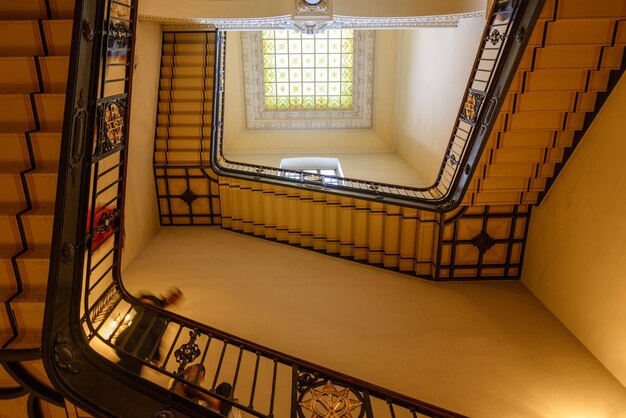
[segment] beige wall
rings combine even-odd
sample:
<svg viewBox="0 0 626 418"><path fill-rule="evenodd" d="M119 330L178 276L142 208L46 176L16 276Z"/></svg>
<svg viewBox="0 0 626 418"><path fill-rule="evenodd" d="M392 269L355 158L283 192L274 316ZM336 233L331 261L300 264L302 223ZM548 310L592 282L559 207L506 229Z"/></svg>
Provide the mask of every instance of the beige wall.
<svg viewBox="0 0 626 418"><path fill-rule="evenodd" d="M626 385L626 174L620 159L626 152L623 129L624 111L626 107L626 81L622 78L541 205L533 211L524 265L523 282L622 383Z"/></svg>
<svg viewBox="0 0 626 418"><path fill-rule="evenodd" d="M161 40L162 40L160 24L152 22L140 21L137 26L137 33L131 109L130 132L128 151L129 160L126 189L125 218L125 234L123 260L124 265L128 264L153 236L160 229L152 165L160 68Z"/></svg>
<svg viewBox="0 0 626 418"><path fill-rule="evenodd" d="M211 18L259 17L291 15L294 1L292 0L144 0L140 4L139 13L147 15L192 18ZM398 0L385 2L378 0L334 0L334 13L338 15L361 16L406 16L439 15L462 13L485 10L487 0L419 0Z"/></svg>
<svg viewBox="0 0 626 418"><path fill-rule="evenodd" d="M411 31L402 31L398 43L398 86L396 134L396 149L399 155L407 161L429 185L433 184L439 170L461 102L483 30L485 21L482 17L471 19L462 19L458 27L434 30L422 29Z"/></svg>
<svg viewBox="0 0 626 418"><path fill-rule="evenodd" d="M350 153L344 154L321 152L313 153L309 156L339 158L344 177L360 179L392 184L398 184L413 187L422 187L425 183L414 169L410 166L395 153L391 152L379 153ZM254 155L244 154L228 154L229 158L236 161L250 161L256 164L274 167L278 167L282 158L299 157L304 155L300 153L283 153L277 154L258 154Z"/></svg>
<svg viewBox="0 0 626 418"><path fill-rule="evenodd" d="M424 182L415 170L394 153L394 136L396 81L396 44L399 31L376 31L376 48L373 129L297 130L246 130L245 104L243 88L242 57L240 33L230 31L227 35L227 75L226 79L224 143L225 154L230 160L277 167L281 158L308 156L323 156L339 158L346 177L411 186L423 186Z"/></svg>
<svg viewBox="0 0 626 418"><path fill-rule="evenodd" d="M125 271L124 283L133 294L145 289L157 293L176 283L186 294L183 303L175 309L178 313L259 343L473 417L553 417L626 417L626 390L520 282L434 283L365 265L211 227L184 228L162 228L155 238ZM241 382L249 380L241 373Z"/></svg>

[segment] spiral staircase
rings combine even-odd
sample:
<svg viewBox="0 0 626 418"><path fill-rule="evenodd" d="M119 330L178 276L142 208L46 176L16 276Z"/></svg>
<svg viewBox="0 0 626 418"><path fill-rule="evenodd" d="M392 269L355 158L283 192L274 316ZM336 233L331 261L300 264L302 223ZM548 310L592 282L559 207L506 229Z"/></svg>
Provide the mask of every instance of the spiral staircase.
<svg viewBox="0 0 626 418"><path fill-rule="evenodd" d="M450 213L438 213L351 198L218 176L207 167L212 110L214 52L211 33L164 33L161 79L154 153L154 168L161 225L218 225L225 229L301 247L433 280L519 279L532 206L540 203L625 69L624 48L626 44L626 11L622 1L611 0L598 7L596 3L571 0L548 0L528 40L528 44L461 206ZM2 260L0 292L3 301L0 361L0 417L83 417L90 416L62 397L49 381L41 361L41 337L51 249L60 144L73 22L73 0L44 1L27 0L20 2L3 2L0 8L0 138L4 150L0 154L0 256Z"/></svg>

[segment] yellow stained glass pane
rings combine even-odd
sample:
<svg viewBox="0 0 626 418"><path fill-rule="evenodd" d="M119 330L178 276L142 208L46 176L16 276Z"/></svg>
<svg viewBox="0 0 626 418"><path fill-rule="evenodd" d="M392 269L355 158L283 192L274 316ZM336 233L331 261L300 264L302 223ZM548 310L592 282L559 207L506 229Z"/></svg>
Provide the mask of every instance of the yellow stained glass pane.
<svg viewBox="0 0 626 418"><path fill-rule="evenodd" d="M265 54L269 54L274 52L275 50L274 45L275 47L275 44L273 40L264 40L263 43L263 53Z"/></svg>
<svg viewBox="0 0 626 418"><path fill-rule="evenodd" d="M275 96L276 94L276 83L265 83L265 95L266 97L271 96Z"/></svg>
<svg viewBox="0 0 626 418"><path fill-rule="evenodd" d="M266 96L266 107L272 109L277 107L277 100L275 96L269 96L271 97Z"/></svg>
<svg viewBox="0 0 626 418"><path fill-rule="evenodd" d="M278 97L277 100L277 107L280 108L289 108L289 98L287 97Z"/></svg>
<svg viewBox="0 0 626 418"><path fill-rule="evenodd" d="M276 70L274 69L270 69L266 68L265 70L264 68L264 81L267 82L272 82L276 81Z"/></svg>
<svg viewBox="0 0 626 418"><path fill-rule="evenodd" d="M290 69L289 72L289 77L291 82L298 82L302 81L302 70L298 68L294 69Z"/></svg>
<svg viewBox="0 0 626 418"><path fill-rule="evenodd" d="M351 39L347 40L343 40L342 43L342 51L340 52L347 53L352 53L353 51L353 40Z"/></svg>
<svg viewBox="0 0 626 418"><path fill-rule="evenodd" d="M290 107L293 108L302 108L303 106L303 100L301 96L297 97L290 97Z"/></svg>
<svg viewBox="0 0 626 418"><path fill-rule="evenodd" d="M295 108L352 108L353 51L353 30L330 30L320 34L308 35L293 31L262 31L264 78L265 107L272 109Z"/></svg>
<svg viewBox="0 0 626 418"><path fill-rule="evenodd" d="M276 91L277 91L276 95L279 96L288 96L289 94L289 83L277 83L276 86Z"/></svg>
<svg viewBox="0 0 626 418"><path fill-rule="evenodd" d="M290 83L290 96L301 96L302 94L302 84L300 83Z"/></svg>

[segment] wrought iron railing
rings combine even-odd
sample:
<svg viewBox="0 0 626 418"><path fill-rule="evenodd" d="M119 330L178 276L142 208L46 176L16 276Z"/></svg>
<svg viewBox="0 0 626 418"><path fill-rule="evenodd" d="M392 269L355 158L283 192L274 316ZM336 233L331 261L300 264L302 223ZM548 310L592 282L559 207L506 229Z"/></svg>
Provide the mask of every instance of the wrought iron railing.
<svg viewBox="0 0 626 418"><path fill-rule="evenodd" d="M217 40L216 75L215 87L219 85L214 104L214 129L212 139L211 164L214 171L220 175L264 182L285 186L313 188L330 193L437 211L448 211L460 204L467 189L491 130L527 41L526 33L530 33L545 0L496 0L487 15L487 23L460 108L437 178L432 186L419 188L356 179L327 176L308 176L299 172L227 160L223 152L224 84L225 68L225 36L218 32Z"/></svg>
<svg viewBox="0 0 626 418"><path fill-rule="evenodd" d="M126 292L120 278L121 250L123 243L124 195L130 111L136 7L136 0L84 0L77 2L62 143L52 251L44 328L44 361L48 375L58 389L73 402L97 416L150 417L221 416L179 395L174 388L183 384L206 397L238 409L243 416L282 417L352 416L357 417L451 417L459 415L251 342L143 303ZM119 358L128 359L153 372L151 379L144 379L115 363ZM192 364L203 364L207 370L208 384L186 379L185 369ZM230 394L216 390L221 380L231 385ZM162 344L164 356L155 364L151 360ZM131 349L127 343L131 332L137 343ZM151 335L159 323L159 336Z"/></svg>

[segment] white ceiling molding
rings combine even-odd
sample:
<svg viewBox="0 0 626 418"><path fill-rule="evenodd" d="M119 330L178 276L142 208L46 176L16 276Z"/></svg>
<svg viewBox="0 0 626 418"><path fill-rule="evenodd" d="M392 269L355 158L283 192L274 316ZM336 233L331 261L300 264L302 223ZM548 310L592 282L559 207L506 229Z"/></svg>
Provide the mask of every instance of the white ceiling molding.
<svg viewBox="0 0 626 418"><path fill-rule="evenodd" d="M355 31L354 36L354 52L352 108L344 109L266 109L264 92L262 34L260 31L242 33L242 51L244 87L247 129L337 129L372 128L372 122L375 40L375 33L371 31Z"/></svg>
<svg viewBox="0 0 626 418"><path fill-rule="evenodd" d="M407 17L355 17L334 15L332 21L325 22L325 28L332 29L389 29L436 28L456 27L461 19L481 17L485 17L485 10L476 12L447 15ZM264 18L228 19L206 18L173 18L157 16L139 15L139 20L160 22L165 30L202 29L200 28L211 29L216 28L224 30L239 31L285 29L297 29L291 15Z"/></svg>

